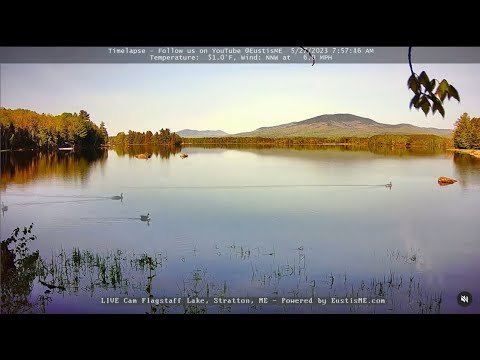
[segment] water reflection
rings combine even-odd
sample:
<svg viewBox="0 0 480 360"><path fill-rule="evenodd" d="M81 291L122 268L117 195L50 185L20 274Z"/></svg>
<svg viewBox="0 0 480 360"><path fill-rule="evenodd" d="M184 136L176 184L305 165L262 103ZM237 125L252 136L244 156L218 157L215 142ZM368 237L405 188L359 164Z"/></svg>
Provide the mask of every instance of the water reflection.
<svg viewBox="0 0 480 360"><path fill-rule="evenodd" d="M1 152L1 187L4 192L8 184L25 184L40 179L50 179L79 180L84 184L88 179L92 166L98 164L103 168L108 157L107 149L80 153L60 152L47 153L37 152ZM224 149L241 151L254 152L259 155L295 157L315 157L322 154L330 156L335 153L339 154L343 153L374 154L386 156L405 157L439 156L446 153L443 149L435 148L401 148L379 147L372 148L353 146L296 146L252 145L214 145L188 146L187 151L193 153L206 149L220 151ZM114 152L121 157L126 156L133 158L137 155L147 153L163 159L168 159L182 151L182 147L170 146L133 146L131 147L115 147ZM455 165L461 176L475 172L476 177L480 171L480 160L467 155L455 154L454 159Z"/></svg>
<svg viewBox="0 0 480 360"><path fill-rule="evenodd" d="M460 312L456 299L459 288L470 289L478 277L478 224L475 220L479 191L464 191L457 186L439 189L436 180L442 175L466 179L468 184L478 182L480 164L470 156L464 158L418 149L389 149L375 150L334 147L259 148L230 146L222 148L187 147L182 150L192 156L183 160L169 149L168 161L154 156L148 161L131 158L136 153L150 152L143 146L119 156L111 149L108 160L83 158L89 165L87 186L69 182L81 161L59 169L45 159L40 160L50 165L34 166L36 160L10 159L17 168L4 177L15 183L15 173L43 171L44 175L34 174L27 181L45 178L58 180L32 182L17 191L6 191L3 200L10 207L2 220L2 238L7 237L16 226L34 221L38 226L40 256L33 271L26 261L23 269L18 263L2 285L7 288L6 311L89 312L271 312L438 312ZM383 295L390 300L388 307L299 307L273 308L199 305L171 306L149 303L139 307L111 307L100 304L101 297L139 296L153 299L163 296L192 296L284 296L288 297ZM393 190L346 186L350 184L376 184L392 180ZM298 184L338 184L334 187L299 187ZM152 214L152 222L142 222L141 214ZM70 155L60 154L56 161L65 162ZM461 212L445 212L450 208L466 210ZM479 312L475 304L466 311ZM65 184L62 188L62 176L68 171Z"/></svg>
<svg viewBox="0 0 480 360"><path fill-rule="evenodd" d="M218 145L206 144L204 145L188 145L188 149L211 149L209 150L218 149L247 151L258 150L275 150L280 154L284 150L297 150L293 151L283 152L290 154L297 154L301 153L303 155L308 152L314 153L319 151L344 153L342 152L371 153L379 155L401 157L405 156L422 157L436 156L445 154L445 149L440 147L408 147L373 146L347 145L287 145L283 146L271 144L252 144ZM255 153L262 154L262 152L255 151ZM267 152L263 152L263 154L272 154Z"/></svg>
<svg viewBox="0 0 480 360"><path fill-rule="evenodd" d="M117 146L113 148L117 155L122 157L128 155L131 159L137 155L144 154L152 154L156 157L159 157L163 159L168 159L172 155L177 154L181 152L181 146L162 146L140 145L133 145L135 146L125 147Z"/></svg>
<svg viewBox="0 0 480 360"><path fill-rule="evenodd" d="M460 186L464 188L468 187L472 185L479 186L480 184L480 159L475 157L468 154L454 153L453 156L453 162L455 167L455 171L456 177L459 181Z"/></svg>
<svg viewBox="0 0 480 360"><path fill-rule="evenodd" d="M178 261L158 252L137 254L120 250L108 251L103 253L75 248L71 251L61 250L53 253L49 259L40 258L38 251L33 252L28 249L29 243L37 238L32 233L32 225L22 231L17 228L8 239L1 241L2 277L1 313L24 313L47 312L56 305L56 301L73 297L87 303L89 297L97 299L97 303L105 304L107 299L124 297L132 302L139 298L141 302L124 308L108 307L109 312L185 313L190 314L253 312L318 312L331 311L316 302L310 306L296 306L276 304L265 305L258 302L236 303L233 299L247 298L250 291L233 287L218 274L214 274L205 267L197 264L194 268L177 276L175 288L169 285L162 273ZM422 256L418 251L401 252L397 250L387 252L386 257L392 267L388 273L380 274L369 279L359 279L346 272L338 274L327 273L320 277L314 277L309 273L307 257L308 253L303 246L291 250L290 256L279 263L275 259L275 252L260 247L250 248L245 245L230 244L223 249L216 246L214 250L230 262L238 262L251 269L250 288L256 290L256 296L265 296L273 298L286 297L293 299L323 298L356 299L367 297L383 298L387 303L379 307L350 303L342 308L352 312L366 312L437 313L441 312L442 294L429 291L422 280L411 274L411 269ZM210 303L194 301L199 298L218 299ZM169 302L174 298L182 298L178 303ZM100 308L87 309L93 313ZM404 268L398 272L398 265ZM185 263L186 259L182 258L180 262Z"/></svg>
<svg viewBox="0 0 480 360"><path fill-rule="evenodd" d="M48 153L28 151L16 152L5 152L1 153L1 189L6 191L7 185L14 184L26 184L38 180L52 179L75 180L79 180L82 184L88 181L91 169L94 164L99 164L102 168L105 164L108 156L108 151L104 150L98 150L78 153L68 152L54 152Z"/></svg>
<svg viewBox="0 0 480 360"><path fill-rule="evenodd" d="M368 150L375 154L387 156L408 157L427 157L436 156L440 155L445 154L445 149L438 147L413 147L409 148L405 147L396 147L379 146L375 147L370 147Z"/></svg>

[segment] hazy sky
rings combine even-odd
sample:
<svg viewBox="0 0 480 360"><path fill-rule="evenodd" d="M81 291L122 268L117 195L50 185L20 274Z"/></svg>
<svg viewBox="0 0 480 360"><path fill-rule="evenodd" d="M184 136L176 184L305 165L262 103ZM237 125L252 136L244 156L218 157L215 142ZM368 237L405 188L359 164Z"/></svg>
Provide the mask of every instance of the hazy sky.
<svg viewBox="0 0 480 360"><path fill-rule="evenodd" d="M110 135L131 129L141 131L169 128L174 131L185 129L218 129L233 133L295 121L299 121L322 114L349 113L370 118L376 121L390 124L405 123L428 127L451 128L461 113L466 112L473 116L480 116L480 64L415 64L415 71L426 70L430 76L441 80L445 78L458 89L461 99L460 105L454 100L445 102L446 115L445 120L439 115L425 117L424 113L408 107L412 94L407 88L406 82L410 74L408 64L315 64L261 64L255 65L203 64L2 64L0 70L0 105L7 108L26 108L42 113L57 114L85 109L96 123L105 122Z"/></svg>

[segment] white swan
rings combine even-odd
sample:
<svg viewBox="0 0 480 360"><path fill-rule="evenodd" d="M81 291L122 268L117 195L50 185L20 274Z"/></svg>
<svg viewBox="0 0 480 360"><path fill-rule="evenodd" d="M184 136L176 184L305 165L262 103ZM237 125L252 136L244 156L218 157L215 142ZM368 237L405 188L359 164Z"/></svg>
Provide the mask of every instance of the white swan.
<svg viewBox="0 0 480 360"><path fill-rule="evenodd" d="M112 196L111 199L116 200L123 200L123 194L122 192L120 196L116 195L117 196Z"/></svg>
<svg viewBox="0 0 480 360"><path fill-rule="evenodd" d="M141 221L150 221L149 213L146 214L148 215L141 215L140 217Z"/></svg>

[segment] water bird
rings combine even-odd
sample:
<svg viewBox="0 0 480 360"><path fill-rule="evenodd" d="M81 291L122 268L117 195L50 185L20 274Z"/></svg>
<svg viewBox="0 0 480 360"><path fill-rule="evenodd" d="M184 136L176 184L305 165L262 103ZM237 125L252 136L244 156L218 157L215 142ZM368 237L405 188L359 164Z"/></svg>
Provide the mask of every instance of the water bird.
<svg viewBox="0 0 480 360"><path fill-rule="evenodd" d="M140 217L141 221L150 221L149 213L146 214L148 215L141 215Z"/></svg>
<svg viewBox="0 0 480 360"><path fill-rule="evenodd" d="M390 181L389 183L385 185L387 187L391 189L392 187L392 182Z"/></svg>
<svg viewBox="0 0 480 360"><path fill-rule="evenodd" d="M112 200L123 200L123 193L121 193L120 196L116 195L111 197Z"/></svg>
<svg viewBox="0 0 480 360"><path fill-rule="evenodd" d="M183 153L180 155L180 159L181 157L183 159L188 157L188 154Z"/></svg>

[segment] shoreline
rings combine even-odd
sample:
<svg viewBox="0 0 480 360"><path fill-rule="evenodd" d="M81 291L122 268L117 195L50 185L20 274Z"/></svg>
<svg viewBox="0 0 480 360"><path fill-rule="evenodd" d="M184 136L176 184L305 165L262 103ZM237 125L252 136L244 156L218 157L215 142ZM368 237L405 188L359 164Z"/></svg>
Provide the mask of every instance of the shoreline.
<svg viewBox="0 0 480 360"><path fill-rule="evenodd" d="M468 154L474 157L479 158L480 158L480 150L470 149L454 149L450 148L445 150L450 151L456 153Z"/></svg>

